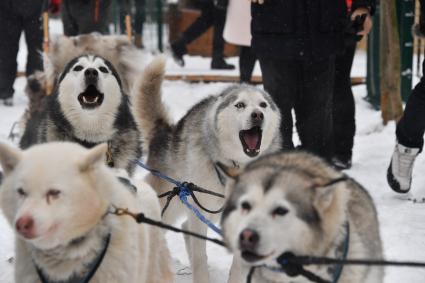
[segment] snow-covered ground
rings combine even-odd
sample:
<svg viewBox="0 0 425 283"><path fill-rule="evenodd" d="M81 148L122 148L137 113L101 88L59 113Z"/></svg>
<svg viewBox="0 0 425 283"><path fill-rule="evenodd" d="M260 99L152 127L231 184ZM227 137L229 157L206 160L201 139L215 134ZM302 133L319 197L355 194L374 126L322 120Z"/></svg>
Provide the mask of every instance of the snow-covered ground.
<svg viewBox="0 0 425 283"><path fill-rule="evenodd" d="M385 254L388 259L425 261L425 220L425 204L416 204L402 199L390 190L386 182L386 171L394 145L395 139L394 133L395 127L393 122L383 127L379 112L371 108L368 103L364 101L366 90L364 86L354 87L356 106L357 133L354 148L353 167L346 172L355 178L368 189L376 203L378 211ZM224 83L198 84L190 84L183 82L172 82L166 81L164 85L165 101L169 105L173 118L178 119L195 103L208 95L216 93L228 85ZM24 94L25 78L17 78L15 85L15 106L11 108L0 105L0 141L10 142L7 138L12 124L20 118L27 104L27 99ZM12 231L0 213L0 283L6 283L13 282L13 262L9 260L14 256L13 236ZM188 259L185 252L183 238L179 235L168 232L167 238L174 262L174 268L177 273L175 281L181 283L191 282L188 274ZM212 282L222 283L227 281L227 276L231 260L231 256L226 251L220 247L208 244L209 263ZM397 283L401 282L420 283L425 282L425 270L404 268L387 268L385 283ZM208 59L186 57L187 69L181 69L170 61L167 65L167 73L192 72L208 73L209 63ZM415 198L425 198L425 158L422 154L416 161L412 189ZM356 55L353 71L354 76L365 75L365 55L362 51ZM18 57L19 69L23 71L26 55L25 44L21 43L22 49ZM232 58L231 62L237 64L237 58ZM54 25L55 31L60 32L58 26ZM210 236L217 236L212 232Z"/></svg>

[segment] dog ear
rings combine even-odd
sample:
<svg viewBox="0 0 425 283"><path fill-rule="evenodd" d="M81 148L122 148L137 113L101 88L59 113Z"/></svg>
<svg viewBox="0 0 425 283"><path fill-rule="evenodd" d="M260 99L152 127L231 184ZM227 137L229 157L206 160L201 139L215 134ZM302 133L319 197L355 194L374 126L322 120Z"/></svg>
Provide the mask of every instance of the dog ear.
<svg viewBox="0 0 425 283"><path fill-rule="evenodd" d="M217 164L218 169L228 177L232 179L237 179L241 172L241 169L237 166L233 167L229 167L225 165L220 162L215 163Z"/></svg>
<svg viewBox="0 0 425 283"><path fill-rule="evenodd" d="M331 205L335 195L335 191L338 187L339 183L347 181L351 179L346 175L342 175L341 177L330 179L324 179L319 177L315 178L313 184L312 189L316 190L315 195L315 200L314 204L318 209L322 209L322 211L327 210Z"/></svg>
<svg viewBox="0 0 425 283"><path fill-rule="evenodd" d="M13 171L17 164L20 162L22 155L21 151L10 146L4 143L0 143L0 163L6 176Z"/></svg>
<svg viewBox="0 0 425 283"><path fill-rule="evenodd" d="M102 143L89 150L81 161L79 165L80 170L83 172L91 169L99 165L100 164L105 163L106 159L106 154L108 149L108 145L106 143Z"/></svg>

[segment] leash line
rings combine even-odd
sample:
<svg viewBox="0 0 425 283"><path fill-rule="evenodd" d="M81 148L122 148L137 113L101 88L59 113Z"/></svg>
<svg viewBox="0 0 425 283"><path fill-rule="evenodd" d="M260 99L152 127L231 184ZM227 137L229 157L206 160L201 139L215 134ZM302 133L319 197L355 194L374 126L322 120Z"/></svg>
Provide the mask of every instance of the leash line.
<svg viewBox="0 0 425 283"><path fill-rule="evenodd" d="M182 233L199 239L212 242L222 247L226 247L226 244L222 241L218 239L214 238L210 238L194 232L178 228L164 223L160 221L154 220L145 216L143 213L131 213L128 209L118 208L112 205L113 209L108 213L120 216L127 215L132 217L138 224L144 223L168 230L173 231L177 233Z"/></svg>
<svg viewBox="0 0 425 283"><path fill-rule="evenodd" d="M194 213L197 218L221 236L221 229L216 226L200 212L197 208L190 204L187 198L189 196L191 196L196 205L203 210L208 213L215 214L222 213L224 206L217 210L211 210L202 205L199 201L194 192L197 192L212 195L217 197L224 198L225 196L221 194L202 188L192 183L186 182L180 182L161 173L160 171L149 168L144 163L137 159L137 164L141 167L150 172L155 176L156 176L177 186L172 189L172 190L162 194L157 197L160 198L167 197L166 202L161 212L162 217L170 205L172 199L176 196L179 196L180 201L189 209Z"/></svg>

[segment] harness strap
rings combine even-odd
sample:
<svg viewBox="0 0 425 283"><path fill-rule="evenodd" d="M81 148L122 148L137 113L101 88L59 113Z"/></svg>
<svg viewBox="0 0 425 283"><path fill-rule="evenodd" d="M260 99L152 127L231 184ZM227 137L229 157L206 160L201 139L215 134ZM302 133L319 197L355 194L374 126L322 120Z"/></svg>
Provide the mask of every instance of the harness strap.
<svg viewBox="0 0 425 283"><path fill-rule="evenodd" d="M59 283L88 283L92 278L96 272L103 260L109 246L111 235L109 232L108 234L104 240L104 245L102 250L95 259L94 261L89 264L89 271L85 276L81 277L75 275L70 278L69 280L65 281L66 282L62 281ZM48 277L43 272L35 262L34 263L38 276L42 283L55 283L55 281L50 281Z"/></svg>

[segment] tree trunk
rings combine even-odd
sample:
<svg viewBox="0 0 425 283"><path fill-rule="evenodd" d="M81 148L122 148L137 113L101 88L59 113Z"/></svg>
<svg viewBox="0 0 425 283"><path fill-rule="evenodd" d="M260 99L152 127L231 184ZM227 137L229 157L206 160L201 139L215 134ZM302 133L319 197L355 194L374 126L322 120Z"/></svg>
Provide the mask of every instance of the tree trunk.
<svg viewBox="0 0 425 283"><path fill-rule="evenodd" d="M381 89L381 106L382 116L384 124L391 120L399 120L403 113L401 97L401 87L400 89L401 79L400 52L400 45L396 6L396 0L387 0L381 1L380 34L380 69L381 77L380 81Z"/></svg>

